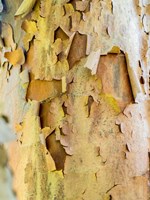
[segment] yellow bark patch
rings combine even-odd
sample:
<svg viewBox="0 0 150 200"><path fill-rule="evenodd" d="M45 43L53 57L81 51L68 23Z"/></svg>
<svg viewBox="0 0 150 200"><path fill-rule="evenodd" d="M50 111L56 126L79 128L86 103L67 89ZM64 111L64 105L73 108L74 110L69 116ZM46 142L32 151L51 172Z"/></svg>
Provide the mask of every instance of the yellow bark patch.
<svg viewBox="0 0 150 200"><path fill-rule="evenodd" d="M21 28L26 32L28 33L35 34L37 31L36 22L32 21L24 20L26 21L23 21Z"/></svg>
<svg viewBox="0 0 150 200"><path fill-rule="evenodd" d="M20 48L19 48L16 50L11 52L7 52L4 54L5 58L7 58L10 63L14 66L20 65L24 64L25 60L24 54L22 49Z"/></svg>

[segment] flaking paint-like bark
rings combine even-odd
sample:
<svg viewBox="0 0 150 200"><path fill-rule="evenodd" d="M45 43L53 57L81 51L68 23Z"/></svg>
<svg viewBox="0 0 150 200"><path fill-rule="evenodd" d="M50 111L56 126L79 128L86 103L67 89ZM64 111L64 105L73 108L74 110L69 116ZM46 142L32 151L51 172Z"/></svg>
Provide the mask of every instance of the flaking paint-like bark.
<svg viewBox="0 0 150 200"><path fill-rule="evenodd" d="M13 187L19 200L137 200L149 200L149 119L150 115L149 108L149 78L150 62L149 58L150 4L149 0L87 0L83 1L27 0L7 0L0 2L1 21L0 42L0 116L7 116L10 126L17 136L17 141L12 142L8 145L9 163L13 171Z"/></svg>

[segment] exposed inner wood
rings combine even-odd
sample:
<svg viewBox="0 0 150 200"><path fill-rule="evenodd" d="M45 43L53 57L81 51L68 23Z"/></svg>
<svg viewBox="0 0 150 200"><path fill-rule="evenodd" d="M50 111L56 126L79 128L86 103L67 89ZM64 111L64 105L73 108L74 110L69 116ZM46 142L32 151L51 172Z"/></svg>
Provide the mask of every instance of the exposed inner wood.
<svg viewBox="0 0 150 200"><path fill-rule="evenodd" d="M103 90L102 88L103 93L105 93L113 96L117 101L122 110L129 104L134 102L132 91L130 83L129 75L128 74L126 62L124 54L120 54L109 54L105 56L101 56L99 64L97 69L97 73L98 77L102 80L102 84Z"/></svg>
<svg viewBox="0 0 150 200"><path fill-rule="evenodd" d="M70 68L71 69L74 65L76 62L80 61L80 59L85 57L86 56L86 52L87 36L85 35L81 35L81 34L77 32L75 35L73 40L71 46L68 57L68 61Z"/></svg>

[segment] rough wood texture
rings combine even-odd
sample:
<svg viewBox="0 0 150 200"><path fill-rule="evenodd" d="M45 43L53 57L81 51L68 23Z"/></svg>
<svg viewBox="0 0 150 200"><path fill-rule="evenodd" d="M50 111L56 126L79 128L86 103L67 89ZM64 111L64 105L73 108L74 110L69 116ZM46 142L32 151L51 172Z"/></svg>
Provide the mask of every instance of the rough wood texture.
<svg viewBox="0 0 150 200"><path fill-rule="evenodd" d="M14 0L16 1L7 0L0 2L1 21L0 42L0 114L7 117L12 130L17 133L17 140L9 145L9 161L14 173L14 186L18 200L139 200L149 200L149 189L149 120L150 116L149 99L150 50L149 45L150 19L150 0L90 0L80 1L74 0L70 1L40 0Z"/></svg>

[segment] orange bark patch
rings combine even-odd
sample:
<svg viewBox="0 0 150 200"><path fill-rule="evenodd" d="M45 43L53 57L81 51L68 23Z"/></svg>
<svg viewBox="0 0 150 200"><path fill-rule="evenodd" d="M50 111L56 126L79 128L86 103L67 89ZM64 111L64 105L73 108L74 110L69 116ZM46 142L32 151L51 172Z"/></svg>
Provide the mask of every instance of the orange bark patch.
<svg viewBox="0 0 150 200"><path fill-rule="evenodd" d="M18 49L12 52L6 52L4 56L6 57L4 58L7 58L10 63L15 66L16 65L20 65L24 64L25 60L24 54L22 49L20 48L18 48Z"/></svg>
<svg viewBox="0 0 150 200"><path fill-rule="evenodd" d="M27 99L35 100L40 101L42 101L48 99L48 98L51 99L55 97L61 93L62 88L61 81L46 81L36 80L32 80L29 85L27 95Z"/></svg>

